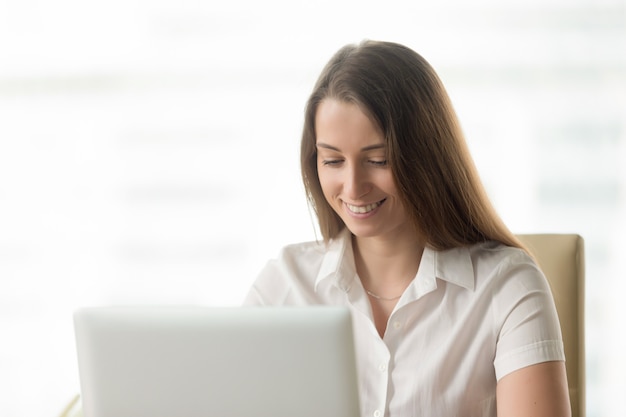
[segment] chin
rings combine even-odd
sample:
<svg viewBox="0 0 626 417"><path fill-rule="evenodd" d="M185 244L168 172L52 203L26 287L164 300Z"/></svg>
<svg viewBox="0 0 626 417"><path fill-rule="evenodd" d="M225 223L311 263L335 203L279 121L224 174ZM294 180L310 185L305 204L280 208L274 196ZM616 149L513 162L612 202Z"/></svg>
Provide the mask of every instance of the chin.
<svg viewBox="0 0 626 417"><path fill-rule="evenodd" d="M380 232L374 230L363 228L346 226L351 233L355 236L359 238L369 238L376 237L380 235Z"/></svg>

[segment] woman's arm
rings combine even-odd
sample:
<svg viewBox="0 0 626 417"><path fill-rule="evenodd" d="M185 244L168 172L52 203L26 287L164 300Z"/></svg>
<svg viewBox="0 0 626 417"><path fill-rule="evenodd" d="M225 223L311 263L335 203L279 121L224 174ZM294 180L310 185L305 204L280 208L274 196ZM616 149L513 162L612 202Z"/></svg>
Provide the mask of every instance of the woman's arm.
<svg viewBox="0 0 626 417"><path fill-rule="evenodd" d="M565 366L563 361L552 361L529 366L513 372L501 378L497 385L497 417L571 417L571 411Z"/></svg>

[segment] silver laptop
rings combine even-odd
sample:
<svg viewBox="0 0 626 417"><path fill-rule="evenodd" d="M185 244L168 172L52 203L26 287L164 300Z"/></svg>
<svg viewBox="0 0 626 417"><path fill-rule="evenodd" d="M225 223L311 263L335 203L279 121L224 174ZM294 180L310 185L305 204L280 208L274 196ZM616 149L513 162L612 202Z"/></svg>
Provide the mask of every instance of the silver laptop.
<svg viewBox="0 0 626 417"><path fill-rule="evenodd" d="M74 320L84 417L359 417L359 411L352 325L349 310L337 307L261 307L221 308L199 307L143 307L98 307L81 309L75 312Z"/></svg>

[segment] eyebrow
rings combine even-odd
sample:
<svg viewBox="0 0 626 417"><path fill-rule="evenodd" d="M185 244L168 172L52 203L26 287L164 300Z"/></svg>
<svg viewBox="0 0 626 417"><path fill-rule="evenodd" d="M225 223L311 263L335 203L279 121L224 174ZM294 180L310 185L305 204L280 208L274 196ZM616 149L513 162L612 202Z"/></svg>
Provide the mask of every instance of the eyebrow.
<svg viewBox="0 0 626 417"><path fill-rule="evenodd" d="M361 148L361 152L364 152L372 150L380 149L384 149L385 148L385 144L382 143L378 144L371 145ZM323 148L339 152L341 152L341 150L340 149L336 147L322 142L323 143L316 143L316 147L321 148Z"/></svg>

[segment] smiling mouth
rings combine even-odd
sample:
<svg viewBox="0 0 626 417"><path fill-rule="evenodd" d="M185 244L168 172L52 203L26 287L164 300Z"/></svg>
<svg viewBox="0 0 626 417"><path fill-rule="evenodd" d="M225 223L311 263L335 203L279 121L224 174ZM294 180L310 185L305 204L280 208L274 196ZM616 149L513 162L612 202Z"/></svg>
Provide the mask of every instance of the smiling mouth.
<svg viewBox="0 0 626 417"><path fill-rule="evenodd" d="M370 212L374 210L383 204L386 200L386 199L381 200L381 201L363 206L359 206L353 205L346 203L347 208L352 212L356 214L365 214Z"/></svg>

